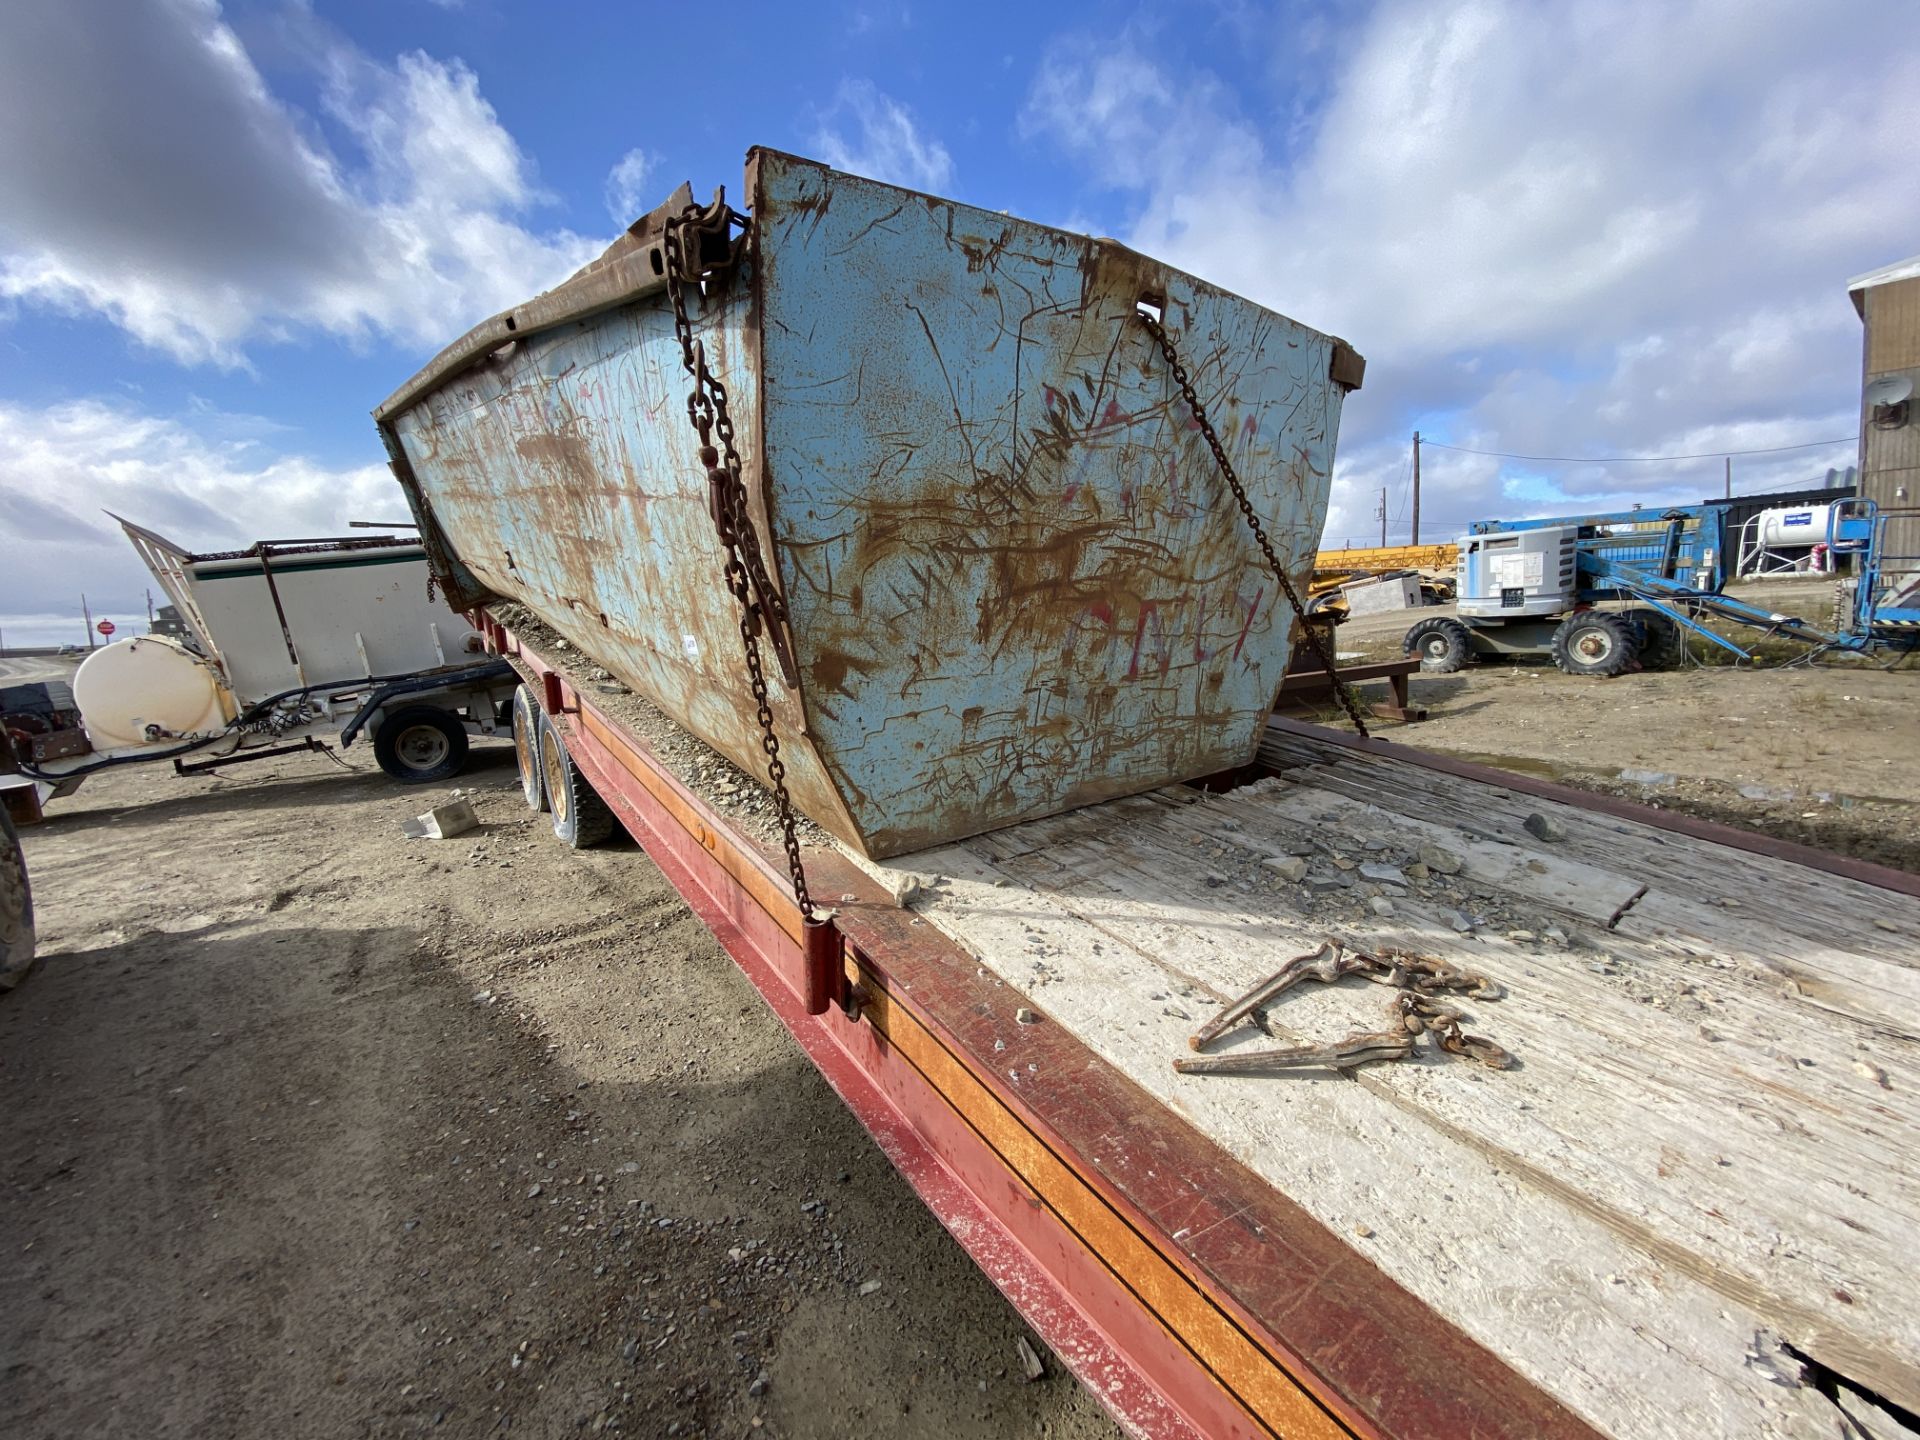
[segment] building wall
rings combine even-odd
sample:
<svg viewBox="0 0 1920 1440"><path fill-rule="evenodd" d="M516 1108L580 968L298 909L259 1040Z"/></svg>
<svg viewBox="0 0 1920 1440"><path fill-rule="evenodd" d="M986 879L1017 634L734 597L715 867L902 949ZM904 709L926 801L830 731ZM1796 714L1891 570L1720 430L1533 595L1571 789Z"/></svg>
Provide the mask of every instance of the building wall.
<svg viewBox="0 0 1920 1440"><path fill-rule="evenodd" d="M1861 494L1878 502L1883 510L1912 509L1916 514L1889 521L1884 550L1888 570L1920 571L1920 276L1869 288L1863 292L1865 332L1865 384L1890 375L1904 375L1915 383L1916 395L1907 424L1893 430L1874 427L1863 398L1861 417Z"/></svg>

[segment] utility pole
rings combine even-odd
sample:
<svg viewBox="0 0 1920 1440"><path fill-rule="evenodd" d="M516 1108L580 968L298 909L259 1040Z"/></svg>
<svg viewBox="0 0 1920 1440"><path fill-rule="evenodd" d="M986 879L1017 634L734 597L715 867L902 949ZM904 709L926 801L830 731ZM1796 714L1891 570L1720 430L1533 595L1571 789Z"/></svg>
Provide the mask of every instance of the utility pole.
<svg viewBox="0 0 1920 1440"><path fill-rule="evenodd" d="M1724 498L1731 500L1731 456L1726 456L1725 461L1725 481Z"/></svg>
<svg viewBox="0 0 1920 1440"><path fill-rule="evenodd" d="M1412 483L1411 502L1411 544L1417 547L1420 543L1420 510L1421 488L1420 452L1421 438L1420 433L1416 431L1413 435Z"/></svg>
<svg viewBox="0 0 1920 1440"><path fill-rule="evenodd" d="M151 632L154 620L154 610L150 587L145 592L147 615L147 624Z"/></svg>
<svg viewBox="0 0 1920 1440"><path fill-rule="evenodd" d="M1387 488L1383 486L1381 492L1379 507L1379 517L1381 524L1381 533L1380 546L1385 549L1387 542Z"/></svg>
<svg viewBox="0 0 1920 1440"><path fill-rule="evenodd" d="M93 649L93 623L91 619L90 610L84 592L81 596L83 607L83 620L88 649Z"/></svg>

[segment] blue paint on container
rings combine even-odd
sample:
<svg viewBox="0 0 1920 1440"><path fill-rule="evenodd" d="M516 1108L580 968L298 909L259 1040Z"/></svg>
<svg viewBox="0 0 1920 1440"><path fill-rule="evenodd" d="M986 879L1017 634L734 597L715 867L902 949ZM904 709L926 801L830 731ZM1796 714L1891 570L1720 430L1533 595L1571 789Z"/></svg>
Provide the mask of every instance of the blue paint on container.
<svg viewBox="0 0 1920 1440"><path fill-rule="evenodd" d="M1324 518L1343 387L1331 379L1341 342L1116 245L856 178L792 157L757 150L748 159L753 244L729 287L704 301L697 327L729 389L758 519L790 608L793 675L774 680L795 799L812 818L873 856L892 855L1062 809L1223 770L1250 760L1287 658L1291 616L1135 308L1153 297L1295 583L1303 589ZM534 333L383 414L419 512L443 547L449 578L521 603L737 764L761 774L757 733L684 397L687 388L663 295L644 294Z"/></svg>

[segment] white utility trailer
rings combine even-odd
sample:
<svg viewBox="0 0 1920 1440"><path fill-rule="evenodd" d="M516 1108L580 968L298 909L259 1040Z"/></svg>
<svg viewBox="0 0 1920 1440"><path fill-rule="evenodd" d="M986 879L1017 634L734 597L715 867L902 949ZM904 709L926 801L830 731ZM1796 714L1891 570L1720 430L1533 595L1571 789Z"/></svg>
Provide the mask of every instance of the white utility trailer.
<svg viewBox="0 0 1920 1440"><path fill-rule="evenodd" d="M11 749L13 767L33 785L35 804L73 791L86 776L109 766L167 759L183 774L299 750L327 750L323 737L336 735L342 747L367 734L382 770L406 783L447 779L463 767L470 735L504 735L515 676L505 663L484 654L478 633L435 592L419 540L388 536L262 541L242 551L196 554L143 527L120 520L128 537L179 615L182 634L132 637L97 649L81 664L71 686L85 731Z"/></svg>

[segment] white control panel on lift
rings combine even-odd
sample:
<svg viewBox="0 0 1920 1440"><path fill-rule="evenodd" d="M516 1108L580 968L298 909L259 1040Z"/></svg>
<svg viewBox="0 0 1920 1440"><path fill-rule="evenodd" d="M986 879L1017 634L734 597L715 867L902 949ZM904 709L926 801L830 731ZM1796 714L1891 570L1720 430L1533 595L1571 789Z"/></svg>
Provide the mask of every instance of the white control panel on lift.
<svg viewBox="0 0 1920 1440"><path fill-rule="evenodd" d="M1463 537L1458 541L1457 582L1458 611L1461 615L1506 618L1556 614L1573 606L1576 586L1577 525L1563 525Z"/></svg>

